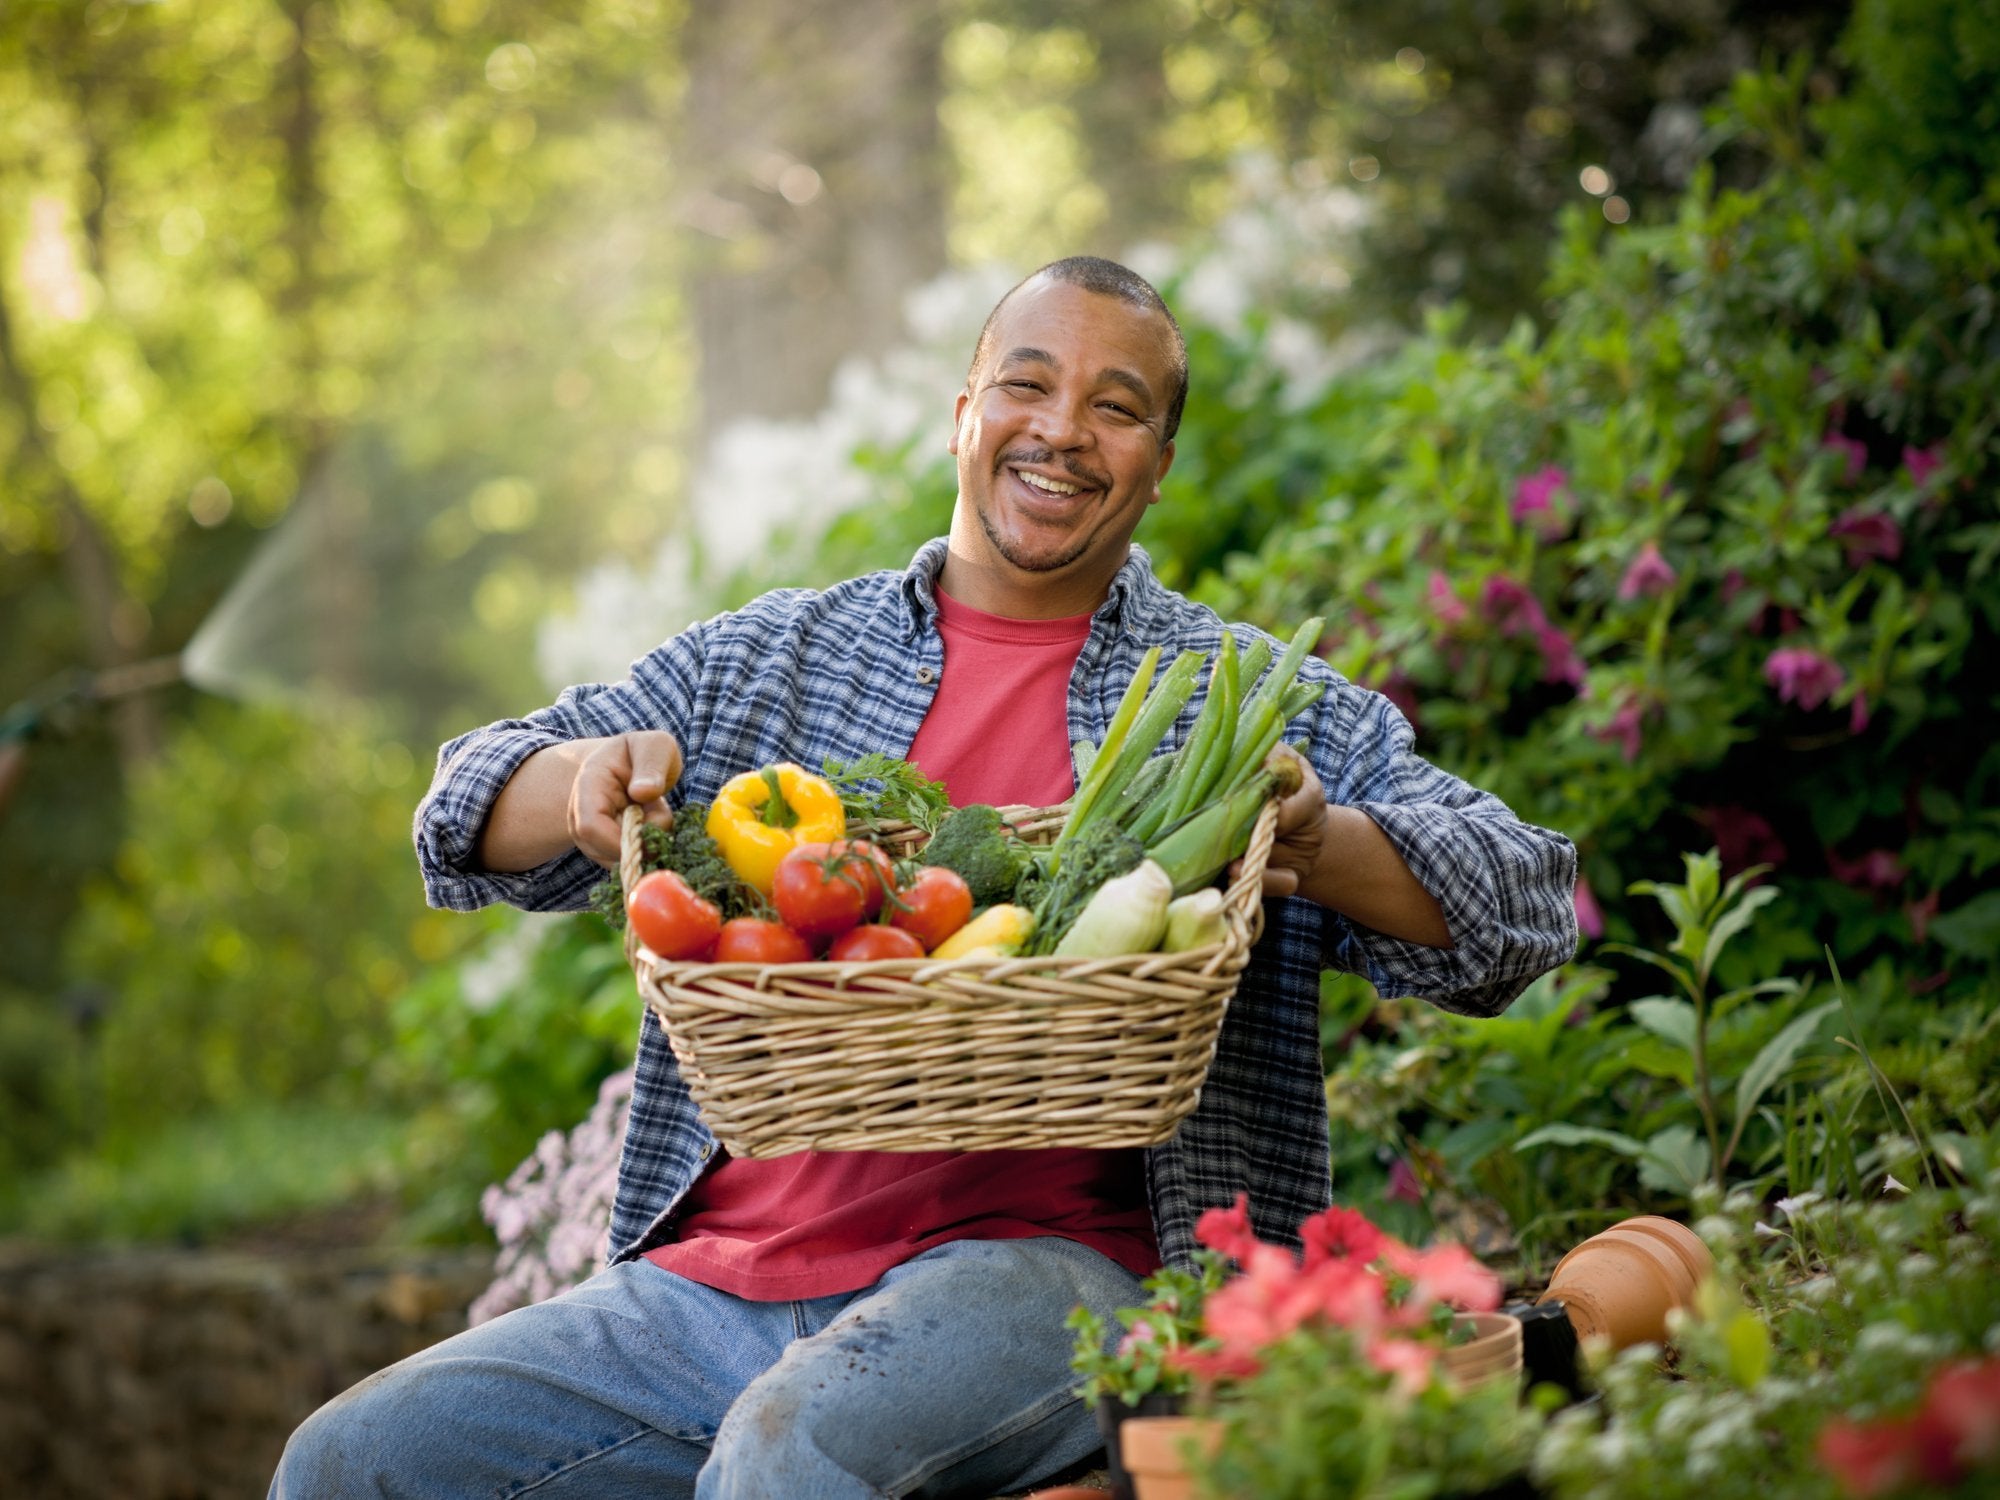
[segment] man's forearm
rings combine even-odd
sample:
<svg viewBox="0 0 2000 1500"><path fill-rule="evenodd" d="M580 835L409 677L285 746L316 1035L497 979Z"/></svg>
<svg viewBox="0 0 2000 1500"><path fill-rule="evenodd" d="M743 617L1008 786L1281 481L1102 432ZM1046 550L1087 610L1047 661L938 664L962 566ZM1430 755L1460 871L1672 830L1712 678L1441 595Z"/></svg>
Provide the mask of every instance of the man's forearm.
<svg viewBox="0 0 2000 1500"><path fill-rule="evenodd" d="M569 802L579 767L601 740L582 739L542 749L522 762L496 799L477 845L477 856L483 869L496 872L520 872L535 868L575 847L569 828Z"/></svg>
<svg viewBox="0 0 2000 1500"><path fill-rule="evenodd" d="M1361 810L1329 804L1324 835L1313 867L1302 879L1299 894L1385 935L1433 947L1450 948L1456 945L1437 900L1418 881L1381 828Z"/></svg>

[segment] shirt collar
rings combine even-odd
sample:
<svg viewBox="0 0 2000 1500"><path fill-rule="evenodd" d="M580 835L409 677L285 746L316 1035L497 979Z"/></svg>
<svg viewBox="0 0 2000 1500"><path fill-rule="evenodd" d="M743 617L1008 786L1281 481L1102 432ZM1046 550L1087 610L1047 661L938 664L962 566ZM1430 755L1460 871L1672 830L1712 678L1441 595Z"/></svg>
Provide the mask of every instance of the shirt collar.
<svg viewBox="0 0 2000 1500"><path fill-rule="evenodd" d="M1105 601L1093 614L1093 624L1112 627L1144 615L1146 602L1161 589L1152 571L1148 552L1137 543L1132 543L1127 558L1113 578ZM938 536L925 543L914 556L903 577L902 590L908 613L908 636L912 639L934 626L937 614L936 583L948 552L948 538Z"/></svg>

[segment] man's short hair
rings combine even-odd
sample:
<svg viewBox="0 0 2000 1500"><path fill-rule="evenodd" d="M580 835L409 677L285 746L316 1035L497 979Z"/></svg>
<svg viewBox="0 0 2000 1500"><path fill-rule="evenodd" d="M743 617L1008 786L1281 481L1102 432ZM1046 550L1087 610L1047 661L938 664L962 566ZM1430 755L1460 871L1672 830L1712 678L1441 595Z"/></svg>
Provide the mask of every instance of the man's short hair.
<svg viewBox="0 0 2000 1500"><path fill-rule="evenodd" d="M975 375L989 354L994 324L1000 312L1018 289L1039 277L1047 277L1101 295L1119 298L1137 307L1161 315L1170 330L1170 374L1172 382L1163 430L1163 442L1171 442L1178 431L1185 403L1188 383L1188 363L1184 337L1175 317L1153 285L1137 273L1117 262L1094 256L1072 256L1044 265L1013 288L994 306L979 335L969 369L969 380Z"/></svg>

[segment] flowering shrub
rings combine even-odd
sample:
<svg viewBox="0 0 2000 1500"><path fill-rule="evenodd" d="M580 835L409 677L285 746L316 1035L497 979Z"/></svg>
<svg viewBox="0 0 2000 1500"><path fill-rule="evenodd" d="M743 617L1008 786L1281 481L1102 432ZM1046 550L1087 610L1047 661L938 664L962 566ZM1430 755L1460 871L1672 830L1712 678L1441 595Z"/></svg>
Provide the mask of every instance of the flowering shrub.
<svg viewBox="0 0 2000 1500"><path fill-rule="evenodd" d="M1201 1243L1234 1259L1242 1270L1208 1298L1200 1341L1167 1357L1201 1381L1202 1405L1226 1422L1224 1440L1205 1476L1217 1493L1274 1499L1329 1495L1410 1497L1475 1492L1524 1471L1540 1417L1520 1403L1517 1381L1504 1379L1460 1389L1437 1375L1437 1358L1452 1335L1455 1310L1491 1311L1500 1300L1500 1282L1459 1245L1413 1250L1352 1210L1334 1208L1301 1224L1302 1255L1255 1239L1243 1197L1232 1208L1204 1213L1196 1230Z"/></svg>
<svg viewBox="0 0 2000 1500"><path fill-rule="evenodd" d="M611 1209L632 1086L633 1073L628 1069L605 1078L589 1116L570 1132L549 1131L504 1183L487 1188L480 1206L499 1244L495 1281L472 1304L468 1319L474 1326L511 1310L542 1301L594 1275L606 1263Z"/></svg>
<svg viewBox="0 0 2000 1500"><path fill-rule="evenodd" d="M1141 1282L1148 1299L1142 1306L1118 1310L1115 1315L1124 1332L1114 1345L1104 1321L1082 1304L1074 1309L1067 1322L1076 1335L1072 1366L1084 1378L1077 1391L1090 1406L1107 1397L1133 1407L1149 1396L1180 1396L1192 1388L1193 1375L1176 1357L1199 1338L1207 1298L1222 1285L1225 1260L1213 1251L1196 1251L1194 1271L1165 1266Z"/></svg>

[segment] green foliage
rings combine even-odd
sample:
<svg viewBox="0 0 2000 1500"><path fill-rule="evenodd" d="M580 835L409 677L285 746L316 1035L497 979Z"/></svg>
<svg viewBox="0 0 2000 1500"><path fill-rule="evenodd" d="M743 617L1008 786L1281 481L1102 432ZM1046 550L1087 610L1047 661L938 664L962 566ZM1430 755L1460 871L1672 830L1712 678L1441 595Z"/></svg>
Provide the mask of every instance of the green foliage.
<svg viewBox="0 0 2000 1500"><path fill-rule="evenodd" d="M0 1211L12 1232L56 1243L204 1242L277 1219L336 1210L365 1199L389 1197L399 1178L404 1121L395 1114L360 1111L346 1104L252 1102L239 1108L170 1121L148 1135L131 1137L100 1151L74 1153L38 1177L11 1181L0 1192Z"/></svg>
<svg viewBox="0 0 2000 1500"><path fill-rule="evenodd" d="M1557 1415L1539 1444L1533 1471L1539 1487L1560 1500L1598 1500L1639 1493L1674 1498L1745 1494L1829 1500L1846 1492L1821 1456L1820 1436L1838 1418L1868 1419L1907 1412L1917 1405L1929 1377L1948 1360L1988 1356L2000 1331L2000 1178L1986 1177L1965 1190L1833 1203L1810 1196L1780 1205L1776 1225L1761 1223L1755 1199L1740 1193L1695 1225L1718 1259L1718 1275L1704 1291L1699 1314L1678 1325L1672 1374L1663 1369L1656 1349L1645 1345L1615 1357L1597 1372L1604 1400Z"/></svg>
<svg viewBox="0 0 2000 1500"><path fill-rule="evenodd" d="M103 1095L93 1124L115 1139L141 1135L173 1116L364 1088L385 1044L388 1004L423 967L449 957L474 931L441 913L425 912L408 844L408 813L418 787L412 756L398 744L374 741L354 725L210 703L134 784L135 823L110 874L93 884L71 935L72 972L105 993L105 1015L95 1045Z"/></svg>
<svg viewBox="0 0 2000 1500"><path fill-rule="evenodd" d="M480 1238L479 1197L486 1185L505 1177L547 1131L569 1128L586 1115L604 1077L631 1062L642 1007L621 947L594 913L551 918L499 914L487 943L456 965L431 968L393 1002L390 1036L380 1040L379 1088L406 1108L402 1161L407 1233L432 1239Z"/></svg>
<svg viewBox="0 0 2000 1500"><path fill-rule="evenodd" d="M1212 1250L1196 1250L1191 1269L1164 1266L1141 1282L1145 1300L1140 1306L1116 1310L1115 1317L1122 1332L1115 1343L1103 1320L1081 1303L1071 1312L1066 1324L1075 1334L1071 1367L1083 1379L1076 1392L1089 1406L1108 1398L1134 1407L1151 1395L1184 1395L1194 1387L1191 1373L1168 1363L1174 1351L1193 1348L1202 1340L1202 1317L1208 1296L1222 1285L1226 1270L1225 1258Z"/></svg>

